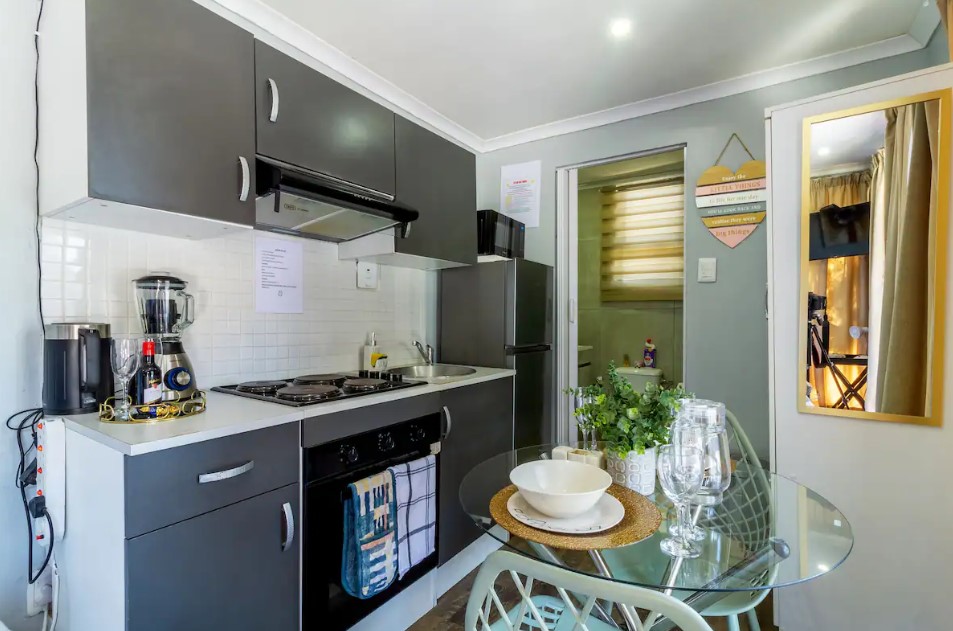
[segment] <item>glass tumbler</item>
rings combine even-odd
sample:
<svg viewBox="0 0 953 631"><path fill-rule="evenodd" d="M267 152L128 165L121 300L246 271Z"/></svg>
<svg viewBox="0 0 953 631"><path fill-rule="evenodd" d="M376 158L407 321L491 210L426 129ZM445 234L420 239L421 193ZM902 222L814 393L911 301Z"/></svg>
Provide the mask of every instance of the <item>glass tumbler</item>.
<svg viewBox="0 0 953 631"><path fill-rule="evenodd" d="M680 412L680 420L698 426L704 431L702 448L704 452L704 477L702 485L692 502L702 506L715 506L721 504L724 492L728 489L731 481L731 463L726 422L725 404L714 401L697 399L683 402Z"/></svg>

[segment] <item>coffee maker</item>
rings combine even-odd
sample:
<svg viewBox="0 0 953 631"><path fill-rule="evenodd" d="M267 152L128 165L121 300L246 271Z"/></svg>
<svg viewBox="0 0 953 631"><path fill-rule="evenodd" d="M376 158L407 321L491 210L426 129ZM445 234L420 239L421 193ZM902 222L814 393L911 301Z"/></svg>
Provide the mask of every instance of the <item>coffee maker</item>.
<svg viewBox="0 0 953 631"><path fill-rule="evenodd" d="M181 339L182 332L194 322L194 297L186 292L187 282L162 271L144 276L133 281L138 311L144 335L156 341L156 362L162 373L163 401L172 401L190 397L197 389L193 367L184 349Z"/></svg>
<svg viewBox="0 0 953 631"><path fill-rule="evenodd" d="M53 323L45 325L44 347L43 410L47 415L96 413L100 404L115 394L111 358L111 326L105 323Z"/></svg>

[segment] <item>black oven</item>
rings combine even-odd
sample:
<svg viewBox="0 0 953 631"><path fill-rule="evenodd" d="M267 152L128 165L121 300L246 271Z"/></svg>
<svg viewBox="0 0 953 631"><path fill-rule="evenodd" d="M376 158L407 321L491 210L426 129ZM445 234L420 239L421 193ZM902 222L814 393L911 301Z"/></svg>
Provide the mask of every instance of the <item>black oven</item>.
<svg viewBox="0 0 953 631"><path fill-rule="evenodd" d="M495 255L507 258L524 258L525 227L523 223L493 210L478 210L478 255Z"/></svg>
<svg viewBox="0 0 953 631"><path fill-rule="evenodd" d="M363 600L349 596L341 586L343 527L343 503L347 497L349 483L377 473L392 465L414 460L431 454L430 444L440 441L441 415L436 413L346 438L304 449L304 479L302 628L306 630L337 631L349 628L437 566L436 552L414 567L401 579L396 579L389 588L371 598ZM439 485L440 455L437 455L437 477Z"/></svg>

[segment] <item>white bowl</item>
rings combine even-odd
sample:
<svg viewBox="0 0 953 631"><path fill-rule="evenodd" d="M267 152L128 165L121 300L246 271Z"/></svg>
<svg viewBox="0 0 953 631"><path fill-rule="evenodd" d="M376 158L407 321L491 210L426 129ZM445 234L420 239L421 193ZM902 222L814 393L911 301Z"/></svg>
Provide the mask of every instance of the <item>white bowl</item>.
<svg viewBox="0 0 953 631"><path fill-rule="evenodd" d="M575 461L553 460L541 460L522 464L511 471L510 480L518 488L521 495L533 508L549 516L557 518L569 518L578 516L592 508L603 495L612 482L612 478L606 471L594 466Z"/></svg>

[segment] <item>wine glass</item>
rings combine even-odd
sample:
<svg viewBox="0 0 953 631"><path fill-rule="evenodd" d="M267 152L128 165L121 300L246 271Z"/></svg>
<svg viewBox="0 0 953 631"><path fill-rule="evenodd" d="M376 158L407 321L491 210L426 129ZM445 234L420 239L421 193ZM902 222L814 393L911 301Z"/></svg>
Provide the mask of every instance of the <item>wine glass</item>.
<svg viewBox="0 0 953 631"><path fill-rule="evenodd" d="M706 430L704 426L697 423L694 419L680 414L678 418L671 428L670 433L671 444L680 447L696 448L703 453L703 472L702 487L705 482L705 472ZM699 527L689 520L686 524L689 531L685 534L694 541L702 541L706 536L705 530ZM678 519L675 524L670 525L669 532L673 537L680 537L683 533L681 532L682 524ZM692 497L687 502L691 505Z"/></svg>
<svg viewBox="0 0 953 631"><path fill-rule="evenodd" d="M572 391L572 402L574 407L577 425L583 436L583 449L587 450L591 448L590 445L589 437L594 428L594 419L590 419L590 415L579 413L579 410L585 406L595 402L595 397L590 395L584 395L584 388L578 388Z"/></svg>
<svg viewBox="0 0 953 631"><path fill-rule="evenodd" d="M122 394L121 403L116 412L117 419L125 421L130 420L130 402L126 392L128 382L138 369L140 354L140 338L133 336L117 336L112 339L111 352L111 360L113 371L120 383L120 390Z"/></svg>
<svg viewBox="0 0 953 631"><path fill-rule="evenodd" d="M692 525L690 511L690 500L700 489L703 477L703 451L697 447L678 445L664 445L659 450L657 465L658 477L665 495L677 506L679 534L661 541L660 549L671 557L693 558L700 555L700 547L691 539Z"/></svg>

